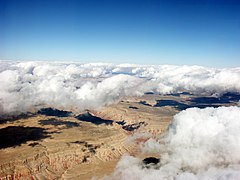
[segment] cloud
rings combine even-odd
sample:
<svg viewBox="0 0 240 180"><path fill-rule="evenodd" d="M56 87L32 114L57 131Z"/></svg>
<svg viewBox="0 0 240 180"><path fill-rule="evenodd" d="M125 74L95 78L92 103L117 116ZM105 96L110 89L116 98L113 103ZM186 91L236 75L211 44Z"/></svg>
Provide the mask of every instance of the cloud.
<svg viewBox="0 0 240 180"><path fill-rule="evenodd" d="M143 81L135 77L121 74L109 77L105 75L106 67L100 68L93 67L89 71L84 67L74 65L54 64L18 63L20 64L16 64L15 69L10 70L6 69L0 73L0 77L1 91L0 90L1 113L14 113L25 112L33 109L37 110L43 107L51 107L61 109L80 111L86 109L96 109L116 101L128 95L136 95L141 94L136 87Z"/></svg>
<svg viewBox="0 0 240 180"><path fill-rule="evenodd" d="M34 111L44 107L49 107L67 110L73 110L80 111L86 109L97 109L109 104L114 103L127 96L135 96L141 95L145 92L150 91L154 91L162 94L183 91L190 91L194 93L204 93L219 94L230 91L240 92L240 68L218 69L195 66L176 66L168 65L154 66L127 64L122 64L118 65L103 63L92 63L88 64L74 63L66 63L30 62L22 62L0 61L0 114L15 114L28 111Z"/></svg>
<svg viewBox="0 0 240 180"><path fill-rule="evenodd" d="M228 68L220 69L197 66L182 66L164 65L154 66L126 64L120 65L97 63L86 64L72 63L22 62L1 61L0 66L0 115L6 115L17 114L29 111L35 111L45 107L50 107L64 110L79 111L86 109L97 109L116 102L128 96L140 96L149 91L153 91L164 94L185 91L190 91L196 93L221 94L225 92L240 92L240 68ZM139 147L143 153L158 153L161 157L161 162L156 168L144 168L141 159L127 155L123 156L112 175L105 179L240 179L240 107L221 107L219 108L209 108L203 109L191 108L181 112L174 117L173 121L164 137L157 139L150 139ZM144 137L149 135L143 134L139 137ZM138 137L130 137L133 139Z"/></svg>
<svg viewBox="0 0 240 180"><path fill-rule="evenodd" d="M144 168L140 159L127 155L123 156L121 160L119 161L113 174L109 177L105 177L105 179L137 179L141 180L158 179L176 179L180 180L211 179L240 179L240 107L221 107L217 108L208 108L202 109L196 108L192 108L185 110L174 116L174 118L166 134L158 140L153 140L151 139L144 144L148 152L156 153L156 149L157 147L161 160L157 168Z"/></svg>

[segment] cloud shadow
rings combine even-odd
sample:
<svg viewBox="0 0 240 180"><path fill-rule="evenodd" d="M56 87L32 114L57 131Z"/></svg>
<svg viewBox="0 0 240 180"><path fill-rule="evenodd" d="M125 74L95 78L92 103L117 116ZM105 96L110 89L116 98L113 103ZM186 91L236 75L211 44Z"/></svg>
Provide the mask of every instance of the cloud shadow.
<svg viewBox="0 0 240 180"><path fill-rule="evenodd" d="M5 148L18 146L29 141L37 141L45 138L50 137L44 128L34 127L13 126L12 126L10 126L0 129L0 149Z"/></svg>
<svg viewBox="0 0 240 180"><path fill-rule="evenodd" d="M184 110L190 107L192 107L186 104L182 103L181 103L177 101L173 100L157 100L157 103L153 106L156 107L160 107L169 106L174 107L179 110Z"/></svg>
<svg viewBox="0 0 240 180"><path fill-rule="evenodd" d="M75 117L77 119L81 121L90 122L96 125L100 125L103 124L108 125L112 125L113 123L113 121L111 120L104 120L104 119L91 115L88 111L87 113L81 114Z"/></svg>
<svg viewBox="0 0 240 180"><path fill-rule="evenodd" d="M43 115L49 116L64 117L68 117L72 115L72 112L68 111L60 110L52 108L44 108L40 109L37 113Z"/></svg>
<svg viewBox="0 0 240 180"><path fill-rule="evenodd" d="M80 124L76 122L66 121L61 121L57 119L53 118L51 118L47 120L41 120L40 119L39 124L44 125L50 125L59 126L63 125L67 128L79 127L80 125Z"/></svg>

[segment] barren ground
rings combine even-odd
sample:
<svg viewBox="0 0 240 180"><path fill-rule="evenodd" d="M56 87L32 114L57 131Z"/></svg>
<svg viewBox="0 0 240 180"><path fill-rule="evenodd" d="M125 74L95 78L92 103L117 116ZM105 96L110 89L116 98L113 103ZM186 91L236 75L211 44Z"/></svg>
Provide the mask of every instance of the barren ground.
<svg viewBox="0 0 240 180"><path fill-rule="evenodd" d="M0 179L90 179L94 177L100 178L112 172L121 156L125 153L127 153L144 158L149 155L138 153L138 145L146 140L150 137L158 136L166 130L173 116L180 111L190 107L199 107L203 108L209 106L217 107L222 106L236 105L240 95L228 94L218 98L203 96L197 96L186 93L165 96L148 93L141 97L129 97L116 104L109 106L97 111L74 113L51 109L44 109L36 113L29 113L23 116L4 118L0 120ZM130 138L137 133L148 133L150 136L143 138Z"/></svg>

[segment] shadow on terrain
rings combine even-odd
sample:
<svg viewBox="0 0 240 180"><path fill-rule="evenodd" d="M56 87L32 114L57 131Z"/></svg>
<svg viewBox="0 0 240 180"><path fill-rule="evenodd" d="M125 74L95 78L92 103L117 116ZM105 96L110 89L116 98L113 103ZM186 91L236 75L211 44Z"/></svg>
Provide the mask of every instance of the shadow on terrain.
<svg viewBox="0 0 240 180"><path fill-rule="evenodd" d="M3 124L8 122L12 122L22 119L27 119L35 116L34 114L30 113L22 113L24 114L16 115L0 115L0 124Z"/></svg>
<svg viewBox="0 0 240 180"><path fill-rule="evenodd" d="M46 130L45 129L36 127L32 127L14 126L8 126L8 127L0 129L0 149L3 148L19 146L20 145L27 142L28 141L35 141L43 139L49 137L48 133L44 131Z"/></svg>
<svg viewBox="0 0 240 180"><path fill-rule="evenodd" d="M157 100L157 103L153 106L156 107L160 107L169 106L174 107L179 110L184 110L190 107L192 107L186 104L182 103L181 103L177 101L173 100Z"/></svg>
<svg viewBox="0 0 240 180"><path fill-rule="evenodd" d="M38 145L42 145L37 142L32 142L34 143L30 143L28 146L34 147Z"/></svg>
<svg viewBox="0 0 240 180"><path fill-rule="evenodd" d="M139 128L143 125L147 125L146 124L144 121L136 123L125 125L127 123L123 120L121 121L117 121L115 122L123 127L121 128L127 131L133 131Z"/></svg>
<svg viewBox="0 0 240 180"><path fill-rule="evenodd" d="M233 93L230 92L226 93L219 97L199 97L191 99L190 101L197 104L199 103L202 104L222 104L234 102L238 102L240 99L240 94L238 93Z"/></svg>
<svg viewBox="0 0 240 180"><path fill-rule="evenodd" d="M196 107L200 108L213 107L219 107L226 104L231 103L238 102L240 99L240 94L238 93L232 93L228 92L219 97L196 97L189 100L188 99L189 104L188 104L173 100L157 100L157 103L153 106L155 107L159 107L170 106L175 108L179 110L184 110L188 108ZM145 101L140 101L141 104L149 106ZM177 96L178 96L183 93L180 93L176 94L172 94L170 95ZM186 93L183 94L187 94L188 95L187 91Z"/></svg>
<svg viewBox="0 0 240 180"><path fill-rule="evenodd" d="M152 106L149 104L145 101L140 101L139 104L145 105L148 106Z"/></svg>
<svg viewBox="0 0 240 180"><path fill-rule="evenodd" d="M60 110L52 108L44 108L40 109L37 113L43 115L49 116L64 117L68 117L72 115L72 112L68 111Z"/></svg>
<svg viewBox="0 0 240 180"><path fill-rule="evenodd" d="M191 103L190 105L186 104L173 100L157 100L157 103L153 106L155 107L159 107L170 106L175 108L179 110L184 110L188 108L192 108L195 107L200 108L213 107L217 107L221 106L220 104L206 103L202 104L204 103Z"/></svg>
<svg viewBox="0 0 240 180"><path fill-rule="evenodd" d="M229 92L224 94L220 97L223 99L228 99L229 102L236 102L240 101L240 93Z"/></svg>
<svg viewBox="0 0 240 180"><path fill-rule="evenodd" d="M180 95L190 95L188 96L193 95L191 93L187 92L183 92L179 93L174 93L168 94L166 95L171 96L180 97Z"/></svg>
<svg viewBox="0 0 240 180"><path fill-rule="evenodd" d="M116 121L117 124L122 125L122 126L126 124L127 123L123 120L121 121Z"/></svg>
<svg viewBox="0 0 240 180"><path fill-rule="evenodd" d="M96 150L99 148L100 148L101 145L94 145L89 143L85 141L75 141L70 143L80 144L84 146L84 147L86 147L81 149L85 152L86 151L90 152L88 153L96 154Z"/></svg>
<svg viewBox="0 0 240 180"><path fill-rule="evenodd" d="M130 109L140 109L137 107L133 106L129 106Z"/></svg>
<svg viewBox="0 0 240 180"><path fill-rule="evenodd" d="M154 94L154 92L146 92L143 94L148 95Z"/></svg>
<svg viewBox="0 0 240 180"><path fill-rule="evenodd" d="M81 114L75 117L77 119L81 121L90 122L96 125L106 124L107 125L112 125L113 123L113 121L111 120L104 120L104 119L91 115L88 111L87 113Z"/></svg>
<svg viewBox="0 0 240 180"><path fill-rule="evenodd" d="M226 99L221 99L221 96L220 98L212 97L197 97L190 100L190 102L197 104L218 104L229 103L230 101Z"/></svg>
<svg viewBox="0 0 240 180"><path fill-rule="evenodd" d="M143 125L145 125L145 122L138 122L140 123L136 123L127 125L123 125L122 128L127 131L133 131L139 128Z"/></svg>
<svg viewBox="0 0 240 180"><path fill-rule="evenodd" d="M81 121L90 122L96 125L104 124L107 125L112 125L114 121L112 120L105 120L98 117L91 115L88 111L87 113L79 115L74 118L76 118ZM121 128L127 131L133 131L139 128L143 125L145 125L145 122L140 122L132 124L130 124L126 125L126 123L123 119L123 121L115 121L115 122L123 127Z"/></svg>
<svg viewBox="0 0 240 180"><path fill-rule="evenodd" d="M40 119L39 124L44 125L51 125L58 126L65 125L66 128L79 127L80 125L80 124L76 122L66 121L61 121L54 118L50 118L52 119L45 120L41 120Z"/></svg>

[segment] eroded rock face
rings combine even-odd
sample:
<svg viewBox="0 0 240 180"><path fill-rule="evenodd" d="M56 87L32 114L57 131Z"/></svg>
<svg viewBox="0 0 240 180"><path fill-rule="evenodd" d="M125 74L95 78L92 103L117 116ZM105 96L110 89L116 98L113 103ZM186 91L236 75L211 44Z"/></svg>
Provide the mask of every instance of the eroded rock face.
<svg viewBox="0 0 240 180"><path fill-rule="evenodd" d="M4 179L10 178L19 179L42 179L46 178L48 179L61 178L62 176L72 178L72 175L76 175L81 172L82 166L86 166L88 164L99 164L107 162L111 163L111 161L115 162L123 153L133 151L134 145L126 143L127 136L128 136L122 128L116 124L112 125L101 124L99 125L89 122L82 121L73 117L57 117L42 115L36 115L35 117L31 117L8 122L1 125L0 130L1 143L0 150L0 177ZM86 171L84 173L89 175L92 173Z"/></svg>
<svg viewBox="0 0 240 180"><path fill-rule="evenodd" d="M1 120L0 127L0 179L89 179L94 176L101 177L112 172L119 158L125 153L127 153L138 156L138 145L147 140L150 137L141 137L130 140L132 135L138 133L149 133L151 137L157 136L166 130L173 116L182 109L196 106L196 100L201 100L201 106L209 105L205 98L196 97L190 94L170 95L162 96L154 94L146 94L142 97L135 97L129 98L118 103L104 108L96 112L72 113L72 112L56 110L49 108L44 109L35 114L28 115ZM145 155L142 158L145 164L156 164L160 161L153 156ZM214 101L214 106L227 105L232 104L222 104Z"/></svg>

